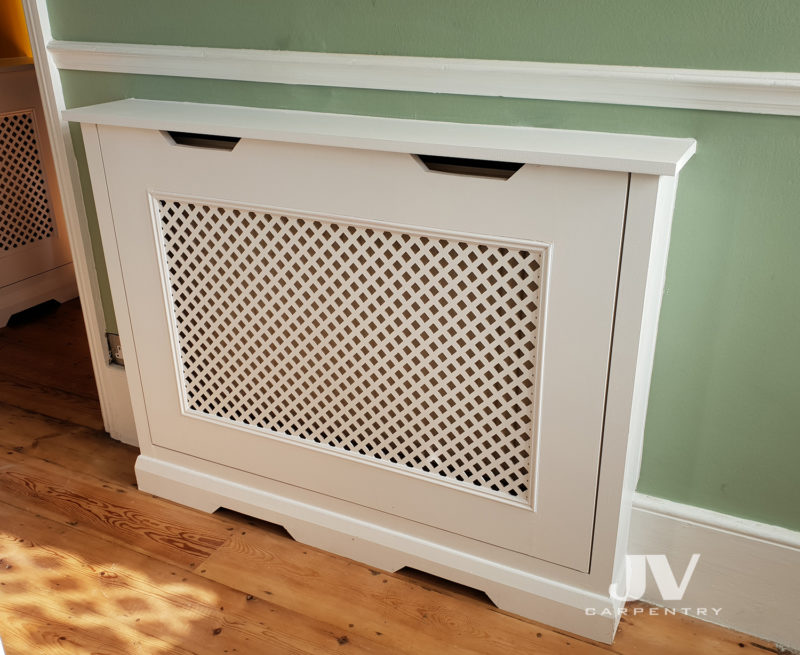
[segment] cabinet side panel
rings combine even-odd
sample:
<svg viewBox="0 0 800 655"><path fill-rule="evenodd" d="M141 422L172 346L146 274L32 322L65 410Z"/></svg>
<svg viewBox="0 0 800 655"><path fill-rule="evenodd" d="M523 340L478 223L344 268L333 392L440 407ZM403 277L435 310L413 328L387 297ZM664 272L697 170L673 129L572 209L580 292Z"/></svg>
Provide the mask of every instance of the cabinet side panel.
<svg viewBox="0 0 800 655"><path fill-rule="evenodd" d="M658 323L664 285L675 192L676 178L632 175L631 179L610 372L610 379L600 471L593 554L592 574L600 586L607 585L624 574L624 559L626 554L632 497L638 476Z"/></svg>
<svg viewBox="0 0 800 655"><path fill-rule="evenodd" d="M127 383L127 390L124 384L115 385L117 392L128 391L130 398L136 430L136 439L142 452L146 452L150 445L149 428L141 382L136 345L132 329L125 285L120 259L111 200L109 196L100 137L97 125L83 123L81 127L101 235L118 326L126 362L124 373Z"/></svg>

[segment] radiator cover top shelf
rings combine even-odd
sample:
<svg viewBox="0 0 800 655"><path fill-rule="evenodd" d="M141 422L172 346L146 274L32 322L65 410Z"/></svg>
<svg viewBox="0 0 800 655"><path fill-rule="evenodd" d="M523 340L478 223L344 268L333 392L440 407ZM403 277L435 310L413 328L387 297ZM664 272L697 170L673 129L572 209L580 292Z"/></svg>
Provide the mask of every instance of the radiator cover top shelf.
<svg viewBox="0 0 800 655"><path fill-rule="evenodd" d="M401 152L661 175L676 175L695 152L695 139L495 125L480 125L259 108L137 99L127 99L66 110L63 114L67 120L86 123L206 134L380 151Z"/></svg>

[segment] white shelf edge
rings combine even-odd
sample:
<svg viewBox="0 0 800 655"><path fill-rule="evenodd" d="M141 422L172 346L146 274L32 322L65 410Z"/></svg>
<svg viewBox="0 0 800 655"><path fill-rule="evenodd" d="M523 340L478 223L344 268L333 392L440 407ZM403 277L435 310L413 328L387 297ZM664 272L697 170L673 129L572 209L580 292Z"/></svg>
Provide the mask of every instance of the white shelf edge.
<svg viewBox="0 0 800 655"><path fill-rule="evenodd" d="M429 57L330 53L52 40L48 44L48 50L59 69L202 78L274 83L534 99L783 115L800 115L800 73L695 69Z"/></svg>
<svg viewBox="0 0 800 655"><path fill-rule="evenodd" d="M63 111L63 117L69 121L145 129L174 130L248 138L360 149L501 160L535 164L673 176L677 174L696 150L695 140L653 136L496 125L482 125L220 105L137 99L127 99Z"/></svg>

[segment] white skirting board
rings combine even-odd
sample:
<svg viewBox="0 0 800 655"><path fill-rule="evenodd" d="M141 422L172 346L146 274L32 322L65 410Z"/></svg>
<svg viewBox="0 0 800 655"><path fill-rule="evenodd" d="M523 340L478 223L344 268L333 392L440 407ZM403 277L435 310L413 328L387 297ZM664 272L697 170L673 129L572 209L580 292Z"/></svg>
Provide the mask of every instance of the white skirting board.
<svg viewBox="0 0 800 655"><path fill-rule="evenodd" d="M65 302L78 296L73 265L70 263L0 288L0 327L5 326L13 314L49 300L56 300L60 302Z"/></svg>
<svg viewBox="0 0 800 655"><path fill-rule="evenodd" d="M696 616L698 608L707 610L700 618L794 648L800 648L800 622L797 615L800 602L800 533L699 508L638 494L634 498L629 549L630 554L666 554L679 583L692 554L699 553L700 557L682 600L665 602L661 599L657 586L649 579L644 600L660 606L680 609L687 608L689 616Z"/></svg>

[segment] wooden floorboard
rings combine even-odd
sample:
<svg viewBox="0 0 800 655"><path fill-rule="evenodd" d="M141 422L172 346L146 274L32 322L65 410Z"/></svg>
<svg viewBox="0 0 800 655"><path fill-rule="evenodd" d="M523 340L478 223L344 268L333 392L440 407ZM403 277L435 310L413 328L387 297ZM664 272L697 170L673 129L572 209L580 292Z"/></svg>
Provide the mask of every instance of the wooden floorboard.
<svg viewBox="0 0 800 655"><path fill-rule="evenodd" d="M614 646L594 643L500 611L481 594L415 571L388 573L297 543L279 527L224 511L209 515L137 491L133 469L137 450L112 440L103 433L78 306L74 301L27 323L0 330L0 637L8 654L204 654L208 653L273 654L371 653L485 655L518 653L652 655L780 652L773 644L683 616L649 616L645 605L629 605L643 612L623 618Z"/></svg>
<svg viewBox="0 0 800 655"><path fill-rule="evenodd" d="M104 538L122 547L153 556L163 561L190 568L205 560L227 541L234 528L215 518L121 485L63 469L57 465L15 454L10 456L0 454L0 493L6 498L9 505L72 527L77 531Z"/></svg>
<svg viewBox="0 0 800 655"><path fill-rule="evenodd" d="M0 455L24 454L55 463L71 473L84 473L88 475L101 475L103 479L110 479L128 487L135 486L134 464L139 450L111 440L105 432L15 407L0 400Z"/></svg>
<svg viewBox="0 0 800 655"><path fill-rule="evenodd" d="M0 560L0 610L4 615L18 613L26 617L55 625L68 624L93 632L96 626L108 627L118 640L112 653L142 652L123 646L133 634L165 643L151 646L153 652L325 653L337 651L342 634L339 628L296 613L194 574L182 567L169 564L154 556L145 555L37 515L7 505L0 508ZM354 637L348 640L348 653L379 653L378 646Z"/></svg>

